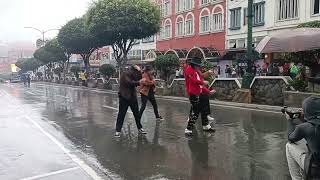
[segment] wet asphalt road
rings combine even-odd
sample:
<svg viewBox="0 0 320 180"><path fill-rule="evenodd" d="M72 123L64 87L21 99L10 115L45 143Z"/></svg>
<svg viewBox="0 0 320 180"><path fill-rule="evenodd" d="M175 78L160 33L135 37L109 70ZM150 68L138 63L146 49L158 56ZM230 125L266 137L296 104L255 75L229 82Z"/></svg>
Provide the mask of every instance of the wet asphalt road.
<svg viewBox="0 0 320 180"><path fill-rule="evenodd" d="M212 112L217 121L215 133L203 133L198 123L196 134L191 138L184 137L184 132L189 106L188 102L158 99L159 110L166 121L156 122L152 108L149 104L142 118L142 123L148 134L144 136L138 136L132 113L128 112L124 126L122 136L119 140L113 137L118 103L117 95L113 93L104 93L98 90L91 90L75 87L68 87L56 85L33 84L31 88L26 88L19 84L8 84L0 86L0 104L5 110L0 111L0 179L19 179L49 173L49 176L43 179L95 179L94 173L103 179L165 179L224 180L252 180L289 179L285 156L286 130L286 121L280 113L265 112L225 107L218 107L212 106ZM31 123L39 124L42 129L70 151L69 155L41 133L39 129L34 128L24 134L25 126L35 126ZM56 172L62 169L68 171L51 176L50 172ZM24 154L31 154L27 159L23 159ZM12 137L26 139L21 141L9 137ZM10 149L21 149L21 152L16 152ZM79 161L88 166L84 168ZM71 158L76 155L75 161ZM93 175L89 173L93 171Z"/></svg>

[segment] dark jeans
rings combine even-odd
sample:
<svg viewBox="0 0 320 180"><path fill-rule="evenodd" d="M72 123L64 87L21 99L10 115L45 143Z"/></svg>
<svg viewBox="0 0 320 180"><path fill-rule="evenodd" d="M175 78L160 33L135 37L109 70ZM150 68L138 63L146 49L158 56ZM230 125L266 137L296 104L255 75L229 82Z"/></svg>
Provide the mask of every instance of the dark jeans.
<svg viewBox="0 0 320 180"><path fill-rule="evenodd" d="M155 116L157 117L155 118L159 118L160 116L158 110L157 102L156 101L153 90L150 90L148 94L148 96L146 96L143 94L141 94L141 100L142 104L140 110L140 115L142 118L142 115L146 107L148 99L150 101L153 107Z"/></svg>
<svg viewBox="0 0 320 180"><path fill-rule="evenodd" d="M208 114L208 107L206 104L208 103L207 100L208 97L202 96L203 95L197 96L191 95L189 98L190 104L191 102L191 107L189 115L189 119L187 127L187 129L192 130L198 118L201 112L202 126L205 126L209 124L207 116ZM209 108L210 110L210 107Z"/></svg>
<svg viewBox="0 0 320 180"><path fill-rule="evenodd" d="M206 120L207 118L207 116L211 114L210 105L210 101L209 103L210 98L209 95L207 95L201 94L200 97L199 96L201 111L200 109L202 119L204 119L204 115L205 117Z"/></svg>
<svg viewBox="0 0 320 180"><path fill-rule="evenodd" d="M119 110L116 125L116 131L120 133L124 122L124 120L129 106L131 109L131 110L133 113L138 130L142 128L140 115L139 112L138 102L136 97L135 97L130 100L128 100L120 96L119 97Z"/></svg>

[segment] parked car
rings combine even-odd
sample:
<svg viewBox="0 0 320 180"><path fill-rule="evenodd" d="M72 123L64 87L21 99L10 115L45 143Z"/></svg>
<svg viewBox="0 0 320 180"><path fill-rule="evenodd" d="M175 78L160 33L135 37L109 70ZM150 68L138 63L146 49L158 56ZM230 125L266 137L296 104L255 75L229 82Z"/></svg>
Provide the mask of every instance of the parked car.
<svg viewBox="0 0 320 180"><path fill-rule="evenodd" d="M14 78L9 81L12 83L18 83L22 81L18 78Z"/></svg>

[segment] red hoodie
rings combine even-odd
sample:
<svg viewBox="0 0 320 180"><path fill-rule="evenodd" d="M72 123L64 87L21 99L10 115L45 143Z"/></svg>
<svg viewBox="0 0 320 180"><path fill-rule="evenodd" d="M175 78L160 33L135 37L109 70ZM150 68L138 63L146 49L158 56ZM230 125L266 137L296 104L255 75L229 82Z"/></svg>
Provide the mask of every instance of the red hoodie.
<svg viewBox="0 0 320 180"><path fill-rule="evenodd" d="M204 81L201 77L197 72L197 71L190 66L188 66L185 71L185 78L186 88L189 96L193 95L198 96L203 92L201 91L206 91L203 87L201 88L200 86L204 86ZM201 80L198 80L197 76L199 76L199 79ZM205 88L206 89L208 90L209 89Z"/></svg>

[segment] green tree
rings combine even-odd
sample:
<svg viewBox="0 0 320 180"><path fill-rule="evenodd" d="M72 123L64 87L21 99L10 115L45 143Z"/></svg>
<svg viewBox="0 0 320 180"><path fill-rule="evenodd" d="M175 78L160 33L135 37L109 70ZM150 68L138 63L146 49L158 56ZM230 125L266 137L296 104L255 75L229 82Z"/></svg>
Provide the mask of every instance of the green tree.
<svg viewBox="0 0 320 180"><path fill-rule="evenodd" d="M34 52L34 57L40 61L41 63L47 67L48 71L45 72L51 72L54 64L57 63L59 64L60 68L64 69L65 71L65 67L66 63L70 56L62 46L58 43L57 39L53 39L49 41L48 41L45 46L38 49Z"/></svg>
<svg viewBox="0 0 320 180"><path fill-rule="evenodd" d="M76 78L77 80L79 76L79 74L80 70L81 72L81 67L79 66L72 66L70 69L71 73L72 72Z"/></svg>
<svg viewBox="0 0 320 180"><path fill-rule="evenodd" d="M114 55L120 69L127 63L127 56L136 39L142 39L153 35L159 32L161 20L160 15L160 11L157 5L148 0L97 0L89 9L86 15L88 27L90 31L96 38L104 40L102 45L112 45Z"/></svg>
<svg viewBox="0 0 320 180"><path fill-rule="evenodd" d="M91 55L97 48L101 46L101 44L99 40L94 36L90 33L86 25L85 24L85 19L83 18L75 18L62 27L58 35L58 42L69 52L67 53L75 54L79 54L83 58L86 69L90 67L89 60L89 59Z"/></svg>
<svg viewBox="0 0 320 180"><path fill-rule="evenodd" d="M312 21L304 23L298 25L298 28L320 28L320 21L318 20L314 21Z"/></svg>
<svg viewBox="0 0 320 180"><path fill-rule="evenodd" d="M41 65L41 64L37 59L33 58L23 58L25 59L20 59L17 61L16 66L20 68L22 73L24 73L28 71L34 71L40 67Z"/></svg>
<svg viewBox="0 0 320 180"><path fill-rule="evenodd" d="M102 64L104 65L100 66L99 70L101 74L105 77L108 77L109 78L113 76L116 71L115 67L113 65L109 64Z"/></svg>
<svg viewBox="0 0 320 180"><path fill-rule="evenodd" d="M166 55L162 55L158 56L157 57L155 61L155 67L163 74L164 80L166 80L168 83L169 79L170 75L171 75L175 72L175 68L180 66L180 62L178 58L174 55L170 54Z"/></svg>

